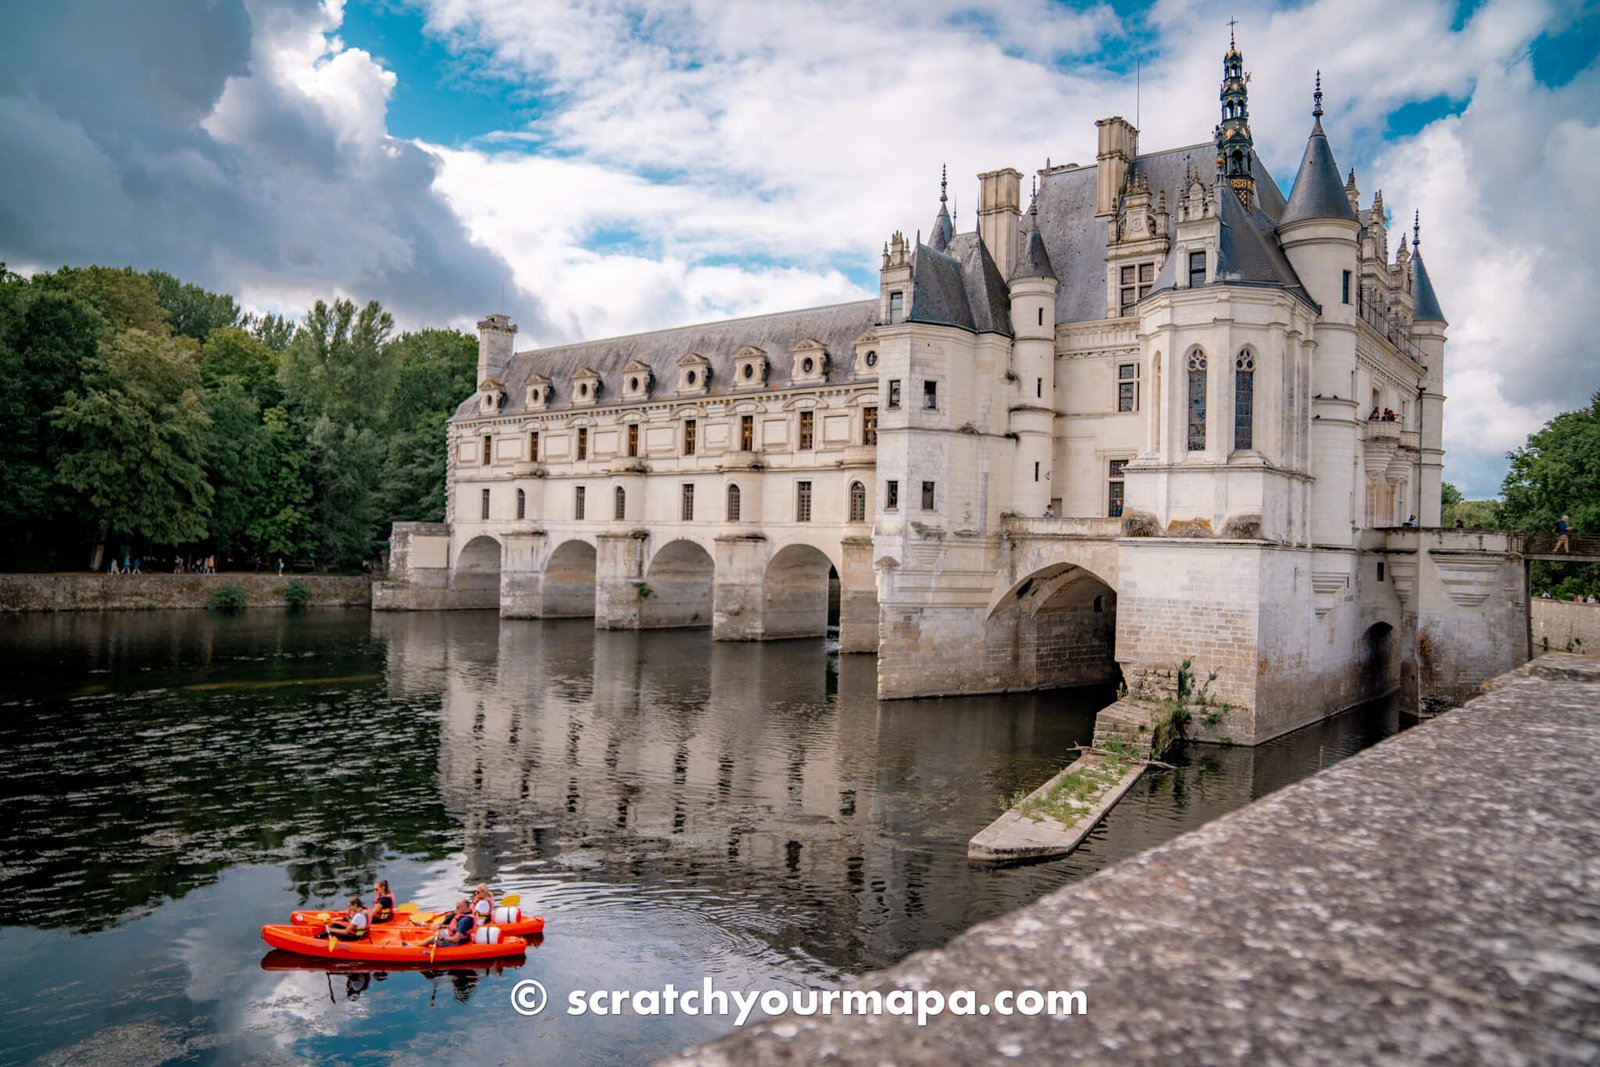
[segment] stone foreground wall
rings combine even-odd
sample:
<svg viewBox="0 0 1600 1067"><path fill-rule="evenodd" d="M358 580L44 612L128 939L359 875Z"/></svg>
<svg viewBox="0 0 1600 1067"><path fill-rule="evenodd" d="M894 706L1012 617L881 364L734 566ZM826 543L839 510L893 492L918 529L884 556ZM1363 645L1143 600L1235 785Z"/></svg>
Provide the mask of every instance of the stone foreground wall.
<svg viewBox="0 0 1600 1067"><path fill-rule="evenodd" d="M137 575L82 574L0 574L0 613L35 611L84 611L204 608L209 595L230 582L243 589L248 607L285 606L285 590L290 580L300 580L310 592L309 606L370 606L372 582L366 577L327 576L226 573L211 575L148 573Z"/></svg>
<svg viewBox="0 0 1600 1067"><path fill-rule="evenodd" d="M1500 1063L1589 1064L1600 1062L1599 898L1593 889L1600 844L1600 791L1593 789L1595 747L1600 746L1600 658L1550 654L1496 680L1492 692L1201 828L1102 871L850 987L865 990L972 990L979 1006L1004 990L1082 990L1086 1005L1079 1015L934 1015L921 1027L914 1015L788 1016L761 1022L671 1062L675 1065L1023 1063L1209 1064Z"/></svg>
<svg viewBox="0 0 1600 1067"><path fill-rule="evenodd" d="M1535 599L1531 601L1533 653L1536 657L1545 651L1569 651L1600 655L1600 604L1583 604L1566 601Z"/></svg>

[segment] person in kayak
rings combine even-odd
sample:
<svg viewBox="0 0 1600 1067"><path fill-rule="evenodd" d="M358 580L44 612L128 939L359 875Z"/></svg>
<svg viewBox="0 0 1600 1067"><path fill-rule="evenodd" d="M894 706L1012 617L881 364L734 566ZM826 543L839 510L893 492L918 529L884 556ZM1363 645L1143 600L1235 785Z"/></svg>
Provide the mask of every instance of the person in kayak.
<svg viewBox="0 0 1600 1067"><path fill-rule="evenodd" d="M327 928L329 936L346 941L360 940L367 935L370 925L370 917L359 896L352 896L349 900L346 918L330 920Z"/></svg>
<svg viewBox="0 0 1600 1067"><path fill-rule="evenodd" d="M485 884L479 884L476 888L471 904L474 920L480 926L488 923L492 920L495 906L495 897Z"/></svg>
<svg viewBox="0 0 1600 1067"><path fill-rule="evenodd" d="M393 921L395 914L395 901L386 879L379 879L375 882L374 895L374 903L368 913L369 919L372 924L381 924Z"/></svg>
<svg viewBox="0 0 1600 1067"><path fill-rule="evenodd" d="M448 917L436 936L436 944L443 946L466 944L471 942L476 924L469 901L463 898L456 903L454 913Z"/></svg>

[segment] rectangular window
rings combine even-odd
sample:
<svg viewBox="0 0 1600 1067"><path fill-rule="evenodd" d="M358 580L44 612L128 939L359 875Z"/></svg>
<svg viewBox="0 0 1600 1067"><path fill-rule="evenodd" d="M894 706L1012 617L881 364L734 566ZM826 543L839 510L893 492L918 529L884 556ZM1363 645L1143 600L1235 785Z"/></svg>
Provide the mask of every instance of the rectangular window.
<svg viewBox="0 0 1600 1067"><path fill-rule="evenodd" d="M1253 389L1254 367L1253 356L1247 351L1242 351L1235 361L1235 433L1234 450L1247 451L1253 449Z"/></svg>
<svg viewBox="0 0 1600 1067"><path fill-rule="evenodd" d="M799 415L799 449L803 451L814 449L814 413L810 411L801 411Z"/></svg>
<svg viewBox="0 0 1600 1067"><path fill-rule="evenodd" d="M1138 393L1139 365L1135 363L1118 364L1117 371L1117 412L1133 412L1138 410Z"/></svg>
<svg viewBox="0 0 1600 1067"><path fill-rule="evenodd" d="M516 493L516 519L521 520L526 519L526 495L524 490L519 488Z"/></svg>
<svg viewBox="0 0 1600 1067"><path fill-rule="evenodd" d="M900 291L892 291L889 298L889 322L892 324L901 322L904 318L904 294Z"/></svg>
<svg viewBox="0 0 1600 1067"><path fill-rule="evenodd" d="M1351 289L1352 273L1347 270L1342 272L1342 302L1345 304L1351 304Z"/></svg>
<svg viewBox="0 0 1600 1067"><path fill-rule="evenodd" d="M539 434L537 431L530 433L529 446L529 462L538 462L540 453L539 448L540 443L539 438Z"/></svg>
<svg viewBox="0 0 1600 1067"><path fill-rule="evenodd" d="M811 521L812 495L812 481L799 481L797 485L796 508L796 522L807 522Z"/></svg>
<svg viewBox="0 0 1600 1067"><path fill-rule="evenodd" d="M1124 469L1128 460L1119 459L1109 461L1109 487L1107 516L1115 518L1121 516L1124 504Z"/></svg>
<svg viewBox="0 0 1600 1067"><path fill-rule="evenodd" d="M1134 304L1150 294L1155 276L1155 264L1150 262L1133 265L1126 265L1120 268L1119 277L1119 303L1122 316L1131 315Z"/></svg>
<svg viewBox="0 0 1600 1067"><path fill-rule="evenodd" d="M629 423L627 429L627 457L637 457L639 445L639 423Z"/></svg>
<svg viewBox="0 0 1600 1067"><path fill-rule="evenodd" d="M876 445L878 436L878 410L875 406L863 407L863 435L862 444L867 445Z"/></svg>
<svg viewBox="0 0 1600 1067"><path fill-rule="evenodd" d="M693 521L694 515L694 484L684 484L682 488L681 503L681 519L686 522Z"/></svg>
<svg viewBox="0 0 1600 1067"><path fill-rule="evenodd" d="M1378 561L1376 568L1376 576L1378 582L1385 582L1385 563L1382 561Z"/></svg>
<svg viewBox="0 0 1600 1067"><path fill-rule="evenodd" d="M482 439L482 446L481 461L482 465L490 465L492 461L492 437L485 435Z"/></svg>
<svg viewBox="0 0 1600 1067"><path fill-rule="evenodd" d="M1038 325L1043 326L1043 307L1038 308Z"/></svg>
<svg viewBox="0 0 1600 1067"><path fill-rule="evenodd" d="M487 521L490 517L490 489L484 488L481 492L481 513L480 518Z"/></svg>
<svg viewBox="0 0 1600 1067"><path fill-rule="evenodd" d="M924 381L923 409L928 410L936 410L938 406L937 399L937 383L933 381Z"/></svg>
<svg viewBox="0 0 1600 1067"><path fill-rule="evenodd" d="M922 510L929 511L934 510L935 504L935 483L930 481L925 481L921 483Z"/></svg>
<svg viewBox="0 0 1600 1067"><path fill-rule="evenodd" d="M588 429L581 427L577 429L576 448L576 459L585 461L588 457Z"/></svg>
<svg viewBox="0 0 1600 1067"><path fill-rule="evenodd" d="M576 486L574 492L574 520L583 520L585 517L586 505L586 491L584 486Z"/></svg>
<svg viewBox="0 0 1600 1067"><path fill-rule="evenodd" d="M754 420L752 415L742 415L740 419L740 450L747 452L754 451L754 432L753 428Z"/></svg>
<svg viewBox="0 0 1600 1067"><path fill-rule="evenodd" d="M899 488L899 484L897 480L888 480L886 486L885 510L894 511L898 509Z"/></svg>
<svg viewBox="0 0 1600 1067"><path fill-rule="evenodd" d="M1042 378L1036 378L1036 398L1042 399Z"/></svg>
<svg viewBox="0 0 1600 1067"><path fill-rule="evenodd" d="M894 409L899 408L901 403L901 384L900 380L889 380L887 384L887 407Z"/></svg>
<svg viewBox="0 0 1600 1067"><path fill-rule="evenodd" d="M684 421L683 450L684 455L695 455L697 446L697 425L695 419L689 419Z"/></svg>
<svg viewBox="0 0 1600 1067"><path fill-rule="evenodd" d="M1039 461L1034 461L1033 466L1033 479L1036 484L1040 479L1041 465Z"/></svg>
<svg viewBox="0 0 1600 1067"><path fill-rule="evenodd" d="M1206 253L1203 251L1189 252L1189 279L1188 283L1190 287L1197 287L1205 284L1206 270Z"/></svg>

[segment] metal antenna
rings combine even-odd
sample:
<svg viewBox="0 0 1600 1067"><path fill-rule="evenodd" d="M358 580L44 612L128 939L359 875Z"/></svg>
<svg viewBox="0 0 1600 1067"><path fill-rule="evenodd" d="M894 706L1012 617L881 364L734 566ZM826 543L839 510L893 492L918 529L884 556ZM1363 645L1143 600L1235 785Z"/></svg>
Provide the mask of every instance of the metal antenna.
<svg viewBox="0 0 1600 1067"><path fill-rule="evenodd" d="M1140 124L1140 112L1142 89L1142 57L1136 61L1136 114L1135 129L1139 128Z"/></svg>

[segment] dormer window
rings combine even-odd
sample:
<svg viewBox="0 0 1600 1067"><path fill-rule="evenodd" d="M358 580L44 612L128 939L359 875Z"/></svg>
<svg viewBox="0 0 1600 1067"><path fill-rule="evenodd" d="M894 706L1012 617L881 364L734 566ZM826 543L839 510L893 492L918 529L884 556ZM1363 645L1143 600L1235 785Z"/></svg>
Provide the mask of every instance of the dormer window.
<svg viewBox="0 0 1600 1067"><path fill-rule="evenodd" d="M575 405L593 405L598 401L603 385L600 375L590 368L584 367L575 372L572 377L573 401Z"/></svg>
<svg viewBox="0 0 1600 1067"><path fill-rule="evenodd" d="M825 382L829 367L829 358L826 348L818 341L807 338L796 343L792 351L793 359L792 379L795 383L818 384Z"/></svg>
<svg viewBox="0 0 1600 1067"><path fill-rule="evenodd" d="M526 388L526 406L532 410L543 410L548 406L552 396L552 389L550 379L541 375L535 375L529 379Z"/></svg>
<svg viewBox="0 0 1600 1067"><path fill-rule="evenodd" d="M854 340L854 373L857 378L876 378L879 355L878 350L878 336L874 330L867 330Z"/></svg>
<svg viewBox="0 0 1600 1067"><path fill-rule="evenodd" d="M653 371L649 365L638 360L631 360L623 367L623 401L639 401L648 399L653 382Z"/></svg>
<svg viewBox="0 0 1600 1067"><path fill-rule="evenodd" d="M706 395L709 391L712 373L710 361L698 353L687 353L677 360L679 378L677 388L678 394L693 395Z"/></svg>
<svg viewBox="0 0 1600 1067"><path fill-rule="evenodd" d="M760 388L766 383L768 368L767 354L762 349L748 345L741 348L735 355L735 388L741 389Z"/></svg>
<svg viewBox="0 0 1600 1067"><path fill-rule="evenodd" d="M495 414L503 409L504 394L498 383L492 382L486 382L481 388L480 412L484 414Z"/></svg>

